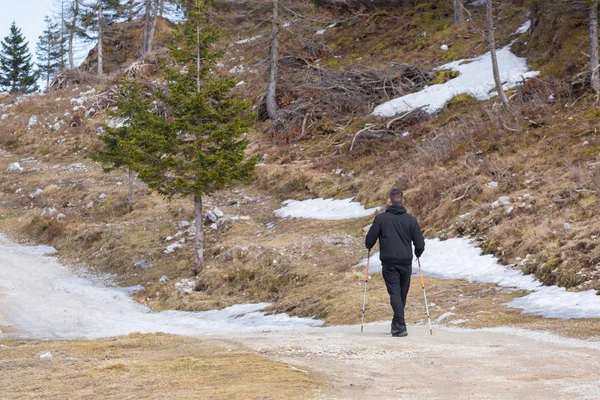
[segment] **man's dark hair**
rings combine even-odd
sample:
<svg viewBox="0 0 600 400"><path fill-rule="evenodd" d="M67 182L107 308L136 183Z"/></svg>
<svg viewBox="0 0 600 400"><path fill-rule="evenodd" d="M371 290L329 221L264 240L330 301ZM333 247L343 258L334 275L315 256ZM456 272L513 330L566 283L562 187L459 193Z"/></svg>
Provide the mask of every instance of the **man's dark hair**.
<svg viewBox="0 0 600 400"><path fill-rule="evenodd" d="M393 188L390 192L390 199L392 204L395 205L402 205L403 199L403 191L397 188Z"/></svg>

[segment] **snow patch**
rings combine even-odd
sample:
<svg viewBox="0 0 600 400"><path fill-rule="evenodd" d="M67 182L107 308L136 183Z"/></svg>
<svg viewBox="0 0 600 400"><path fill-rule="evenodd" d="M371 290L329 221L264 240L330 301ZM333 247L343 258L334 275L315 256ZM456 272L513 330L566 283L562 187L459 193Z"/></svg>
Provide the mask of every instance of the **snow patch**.
<svg viewBox="0 0 600 400"><path fill-rule="evenodd" d="M353 198L349 198L341 200L317 198L302 201L292 200L283 201L283 208L275 210L275 214L282 218L300 218L324 220L341 220L366 217L371 215L378 211L379 207L369 209L365 209L360 202L352 202Z"/></svg>
<svg viewBox="0 0 600 400"><path fill-rule="evenodd" d="M531 20L527 20L515 33L515 35L518 35L526 33L530 30L531 26Z"/></svg>
<svg viewBox="0 0 600 400"><path fill-rule="evenodd" d="M217 311L195 312L167 311L155 313L145 306L134 302L123 288L108 287L100 283L76 275L70 270L61 265L52 257L42 257L40 253L47 253L48 248L16 245L0 235L0 294L3 299L3 310L5 319L17 328L17 334L24 337L45 339L58 338L96 338L126 335L134 332L147 333L161 332L184 335L218 334L278 330L293 330L322 325L322 321L308 318L291 317L285 314L268 314L262 310L271 304L265 303L236 305Z"/></svg>
<svg viewBox="0 0 600 400"><path fill-rule="evenodd" d="M261 38L262 38L263 35L261 34L249 38L240 40L235 42L235 44L240 45L249 43Z"/></svg>
<svg viewBox="0 0 600 400"><path fill-rule="evenodd" d="M438 70L450 70L458 72L459 76L443 84L431 85L420 91L403 96L377 106L372 113L373 116L389 117L421 107L429 113L433 114L441 110L445 104L457 95L466 94L474 97L479 100L487 100L496 95L490 51L480 57L452 62L435 69ZM537 76L539 71L529 71L526 59L517 56L510 51L511 44L497 51L501 79L504 83L503 88L506 90L517 86L526 78Z"/></svg>
<svg viewBox="0 0 600 400"><path fill-rule="evenodd" d="M482 255L480 249L475 246L471 240L463 238L454 238L443 241L438 239L426 240L426 249L421 260L424 275L441 279L462 279L474 282L487 283L492 283L502 287L508 287L533 292L523 297L518 298L507 304L511 307L523 309L525 313L540 315L547 318L569 319L574 318L600 318L600 298L593 290L582 292L570 292L565 289L554 286L545 286L532 275L524 275L522 271L499 264L496 258L491 255ZM375 273L380 272L382 267L378 252L370 258L369 273ZM366 259L360 262L359 266L366 266ZM417 268L413 268L413 272L418 272Z"/></svg>

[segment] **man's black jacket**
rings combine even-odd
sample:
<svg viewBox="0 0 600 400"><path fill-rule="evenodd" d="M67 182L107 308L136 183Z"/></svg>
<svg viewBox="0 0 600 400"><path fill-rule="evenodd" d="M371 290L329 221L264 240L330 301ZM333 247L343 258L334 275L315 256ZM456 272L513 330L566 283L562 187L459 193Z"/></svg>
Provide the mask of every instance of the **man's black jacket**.
<svg viewBox="0 0 600 400"><path fill-rule="evenodd" d="M383 213L376 217L366 237L365 243L367 248L370 249L374 246L378 238L380 242L380 258L382 263L398 265L411 265L413 260L412 243L415 248L415 253L419 258L424 251L425 245L423 236L416 218L406 212L406 210L403 206L392 205Z"/></svg>

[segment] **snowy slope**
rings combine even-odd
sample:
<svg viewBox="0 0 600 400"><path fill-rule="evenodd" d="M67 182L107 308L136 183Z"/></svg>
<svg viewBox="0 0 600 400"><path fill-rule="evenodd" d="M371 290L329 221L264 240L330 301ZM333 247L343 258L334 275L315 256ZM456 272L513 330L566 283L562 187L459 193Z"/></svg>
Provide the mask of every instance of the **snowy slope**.
<svg viewBox="0 0 600 400"><path fill-rule="evenodd" d="M470 281L484 283L491 283L504 287L516 288L533 292L525 296L512 301L509 306L522 309L527 313L541 315L547 318L559 318L563 319L578 318L600 318L600 296L595 295L595 291L575 292L569 292L565 289L555 286L545 286L532 275L524 275L521 271L499 264L496 258L491 255L481 255L481 251L469 239L455 238L442 241L435 239L426 241L426 250L421 259L423 273L428 276L443 279L464 279ZM381 271L381 265L378 252L371 257L369 273L376 273ZM418 273L416 264L413 264L413 272ZM359 265L366 266L366 258Z"/></svg>
<svg viewBox="0 0 600 400"><path fill-rule="evenodd" d="M194 312L168 311L153 314L148 307L135 303L128 295L128 290L104 286L75 275L68 269L60 265L53 257L43 256L54 249L44 246L32 247L13 244L0 235L0 297L5 319L17 328L21 336L40 338L94 338L124 335L134 332L150 333L161 332L186 335L215 334L270 330L283 330L322 325L322 321L292 317L283 314L267 315L262 311L269 303L237 305L218 311Z"/></svg>
<svg viewBox="0 0 600 400"><path fill-rule="evenodd" d="M444 107L446 103L457 95L466 94L474 97L479 100L487 100L497 95L492 71L491 54L489 52L476 58L456 61L436 68L436 70L450 70L458 72L459 76L443 84L429 86L421 91L403 96L377 106L372 113L372 115L384 117L392 117L398 114L422 107L430 114L436 113ZM511 52L511 44L497 51L500 74L505 91L522 83L523 79L536 76L539 72L529 70L526 59L517 56ZM525 33L530 28L531 22L527 21L515 34Z"/></svg>

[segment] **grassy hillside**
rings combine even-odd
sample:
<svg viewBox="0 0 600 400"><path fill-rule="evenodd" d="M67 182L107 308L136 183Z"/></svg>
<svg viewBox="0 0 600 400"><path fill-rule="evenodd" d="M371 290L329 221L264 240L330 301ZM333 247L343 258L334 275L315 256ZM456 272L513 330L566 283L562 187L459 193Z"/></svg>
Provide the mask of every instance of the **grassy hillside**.
<svg viewBox="0 0 600 400"><path fill-rule="evenodd" d="M340 222L278 221L272 213L282 199L319 197L355 197L368 206L382 205L391 185L406 189L409 210L419 218L428 237L470 236L479 241L483 250L528 273L535 273L543 282L578 289L600 289L600 223L597 218L600 189L600 142L596 128L600 115L594 95L571 84L585 68L585 25L547 18L539 20L531 33L512 35L528 18L529 4L518 0L503 6L497 16L498 46L517 40L512 47L542 74L510 92L511 110L504 110L493 100L480 102L468 96L458 96L435 116L418 115L385 128L387 121L368 116L372 107L399 93L409 93L452 78L451 74L432 69L445 63L486 53L482 7L469 7L473 19L459 27L453 26L450 2L422 1L415 5L358 11L341 11L299 1L294 14L286 10L281 42L282 53L279 100L287 121L284 131L272 132L268 123L259 121L251 135L250 153L265 156L252 186L238 187L207 200L207 209L218 207L228 216L216 230L207 227L207 269L192 291L174 284L189 277L192 253L184 222L192 221L192 205L178 198L168 202L150 193L142 183L136 186L136 211L127 214L125 172L104 173L86 157L98 147L98 127L107 122L106 107L110 105L110 90L122 72L103 82L81 82L43 96L1 98L0 114L9 115L0 125L0 171L17 161L25 171L0 174L0 229L16 237L55 245L66 262L95 272L115 274L119 284L145 286L136 299L158 309L202 310L248 301L273 301L275 310L303 316L316 316L334 324L353 322L359 319L361 278L352 267L364 256L362 237L369 218ZM263 1L246 2L220 2L212 12L219 18L227 53L215 74L234 75L243 83L235 90L253 100L260 113L269 42L269 8ZM471 320L473 327L511 323L553 325L500 305L520 293L479 285L429 279L434 317L450 310ZM374 277L373 318L383 319L389 314L381 277ZM144 62L152 67L137 76L149 85L161 77L152 58ZM565 327L570 333L595 332L585 320ZM491 206L500 196L509 196L513 208ZM412 322L422 318L419 303L409 309ZM130 56L114 58L112 66L128 67ZM184 238L183 247L165 255L166 247ZM355 134L370 123L375 131L355 138ZM134 49L137 33L122 45ZM31 115L37 116L38 123L28 127ZM352 90L338 89L345 81Z"/></svg>

